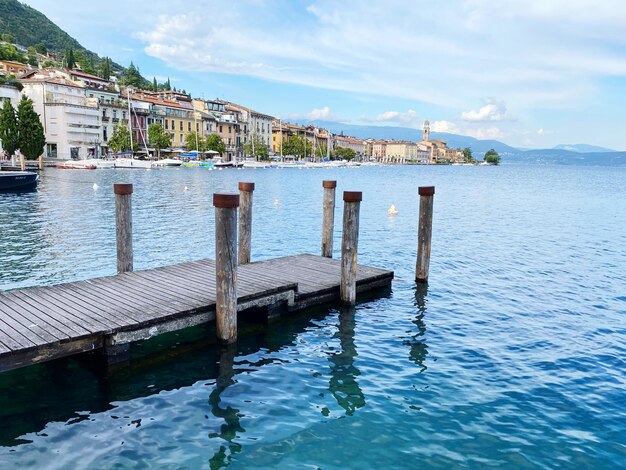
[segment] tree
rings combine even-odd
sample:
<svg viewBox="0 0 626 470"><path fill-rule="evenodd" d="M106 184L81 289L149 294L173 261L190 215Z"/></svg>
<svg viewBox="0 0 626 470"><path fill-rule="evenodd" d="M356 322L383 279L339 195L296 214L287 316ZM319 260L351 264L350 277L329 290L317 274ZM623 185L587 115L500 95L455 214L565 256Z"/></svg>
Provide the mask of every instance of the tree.
<svg viewBox="0 0 626 470"><path fill-rule="evenodd" d="M472 151L470 147L467 147L463 149L464 162L469 163L475 162L474 161L472 154Z"/></svg>
<svg viewBox="0 0 626 470"><path fill-rule="evenodd" d="M14 41L13 37L9 34L5 33L1 34L0 35L0 40L9 43L13 43Z"/></svg>
<svg viewBox="0 0 626 470"><path fill-rule="evenodd" d="M121 80L121 85L131 86L137 88L144 88L149 82L145 79L141 75L138 68L132 62L124 74Z"/></svg>
<svg viewBox="0 0 626 470"><path fill-rule="evenodd" d="M66 50L65 57L66 67L69 69L73 69L76 67L76 63L73 49L71 48L70 48Z"/></svg>
<svg viewBox="0 0 626 470"><path fill-rule="evenodd" d="M48 52L46 47L45 44L41 43L36 44L35 46L35 50L40 54L44 55Z"/></svg>
<svg viewBox="0 0 626 470"><path fill-rule="evenodd" d="M160 123L154 123L149 125L148 130L148 136L149 144L153 147L157 149L157 155L159 159L161 150L161 149L171 147L171 134L165 131L163 127Z"/></svg>
<svg viewBox="0 0 626 470"><path fill-rule="evenodd" d="M284 155L292 155L299 158L312 155L312 143L307 139L301 136L294 135L289 137L285 141L284 139L282 149Z"/></svg>
<svg viewBox="0 0 626 470"><path fill-rule="evenodd" d="M16 112L9 100L5 100L2 108L0 111L0 141L5 152L11 157L19 147L19 133Z"/></svg>
<svg viewBox="0 0 626 470"><path fill-rule="evenodd" d="M498 153L493 149L491 149L485 153L484 160L485 162L490 163L495 165L499 165L500 161L500 157Z"/></svg>
<svg viewBox="0 0 626 470"><path fill-rule="evenodd" d="M316 148L316 153L315 151L316 157L322 158L326 158L328 154L328 150L327 145L321 145Z"/></svg>
<svg viewBox="0 0 626 470"><path fill-rule="evenodd" d="M120 152L127 151L131 149L131 138L130 133L127 127L122 123L118 123L115 128L113 133L108 141L109 147L115 152Z"/></svg>
<svg viewBox="0 0 626 470"><path fill-rule="evenodd" d="M102 63L100 68L100 72L99 76L105 80L109 81L111 74L111 59L107 57L105 57Z"/></svg>
<svg viewBox="0 0 626 470"><path fill-rule="evenodd" d="M333 156L336 157L349 161L355 158L356 154L356 153L353 149L349 148L340 147L336 147L333 152Z"/></svg>
<svg viewBox="0 0 626 470"><path fill-rule="evenodd" d="M224 153L226 149L226 146L221 137L217 134L212 134L207 136L205 145L207 150L217 151L220 155Z"/></svg>
<svg viewBox="0 0 626 470"><path fill-rule="evenodd" d="M152 87L154 92L158 91L158 86L157 81L155 77L153 77L153 83Z"/></svg>
<svg viewBox="0 0 626 470"><path fill-rule="evenodd" d="M187 150L193 150L204 151L206 146L205 145L206 142L200 137L199 137L195 131L194 131L186 135L185 140Z"/></svg>
<svg viewBox="0 0 626 470"><path fill-rule="evenodd" d="M261 136L255 133L251 135L250 141L244 144L244 153L247 155L252 155L263 160L268 159L269 153L267 145Z"/></svg>
<svg viewBox="0 0 626 470"><path fill-rule="evenodd" d="M19 148L22 154L29 160L35 160L43 153L46 142L44 131L39 114L36 113L33 107L33 102L25 96L23 96L18 106L17 115L19 141Z"/></svg>
<svg viewBox="0 0 626 470"><path fill-rule="evenodd" d="M171 86L169 76L168 78L164 85L164 90L169 91L171 90Z"/></svg>
<svg viewBox="0 0 626 470"><path fill-rule="evenodd" d="M37 51L34 47L30 46L32 47L28 47L28 64L32 66L37 66L38 64Z"/></svg>

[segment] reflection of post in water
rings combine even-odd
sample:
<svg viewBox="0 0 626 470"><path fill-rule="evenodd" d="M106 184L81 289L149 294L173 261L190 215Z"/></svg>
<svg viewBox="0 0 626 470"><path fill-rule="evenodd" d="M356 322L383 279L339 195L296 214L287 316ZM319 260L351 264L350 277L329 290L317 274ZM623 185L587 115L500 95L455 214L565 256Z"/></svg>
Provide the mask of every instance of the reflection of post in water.
<svg viewBox="0 0 626 470"><path fill-rule="evenodd" d="M331 369L331 377L329 383L329 389L340 406L346 410L346 415L351 416L355 410L365 405L365 398L356 380L360 372L354 365L354 359L357 354L356 348L354 344L355 326L355 309L352 307L345 307L341 309L339 316L339 331L334 335L340 339L340 352L330 356L329 360L332 364Z"/></svg>
<svg viewBox="0 0 626 470"><path fill-rule="evenodd" d="M236 344L224 345L220 350L219 365L219 371L215 386L209 397L209 403L211 407L211 412L215 417L224 419L225 423L221 425L220 432L209 434L210 438L218 437L226 441L227 445L220 445L220 448L210 460L210 465L211 469L216 469L225 467L230 464L230 456L241 451L241 445L232 441L236 438L238 432L245 432L240 423L239 410L228 406L225 408L220 407L220 395L227 387L235 383L234 377L235 373L233 366L236 353Z"/></svg>
<svg viewBox="0 0 626 470"><path fill-rule="evenodd" d="M410 334L410 339L405 340L403 344L410 346L410 359L421 368L420 373L428 369L424 363L428 352L424 338L426 331L426 327L423 319L426 312L426 300L428 288L427 284L417 283L415 287L415 305L417 308L417 316L412 322L416 327L416 331L412 330L406 332Z"/></svg>

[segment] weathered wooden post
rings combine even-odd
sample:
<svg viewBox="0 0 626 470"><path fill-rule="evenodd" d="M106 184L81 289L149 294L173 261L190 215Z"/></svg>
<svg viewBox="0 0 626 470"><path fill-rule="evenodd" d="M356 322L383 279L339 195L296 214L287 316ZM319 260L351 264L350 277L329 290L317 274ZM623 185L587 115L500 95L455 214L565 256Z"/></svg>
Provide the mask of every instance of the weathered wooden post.
<svg viewBox="0 0 626 470"><path fill-rule="evenodd" d="M225 343L234 343L237 337L237 212L240 196L236 194L216 194L212 195L215 208L216 264L216 327L218 340Z"/></svg>
<svg viewBox="0 0 626 470"><path fill-rule="evenodd" d="M251 245L253 192L256 184L250 182L239 182L240 199L239 216L238 258L238 265L250 263L251 259Z"/></svg>
<svg viewBox="0 0 626 470"><path fill-rule="evenodd" d="M24 155L20 153L20 165L21 171L25 171L25 159Z"/></svg>
<svg viewBox="0 0 626 470"><path fill-rule="evenodd" d="M416 265L416 281L424 283L427 282L429 273L429 266L431 247L432 224L433 206L433 198L435 191L435 186L429 186L425 187L419 187L418 191L420 199L418 238L418 249Z"/></svg>
<svg viewBox="0 0 626 470"><path fill-rule="evenodd" d="M323 216L322 239L322 245L321 249L323 258L324 257L332 258L333 244L334 219L335 201L335 195L336 181L332 180L323 180L322 185L324 189L323 200Z"/></svg>
<svg viewBox="0 0 626 470"><path fill-rule="evenodd" d="M133 271L133 257L132 234L132 203L131 199L133 191L133 185L128 183L118 183L114 185L116 216L117 265L117 269L118 273Z"/></svg>
<svg viewBox="0 0 626 470"><path fill-rule="evenodd" d="M362 201L362 192L352 192L344 191L343 195L344 205L342 247L341 270L340 293L341 302L345 305L355 305L356 301L356 285L357 263L360 201Z"/></svg>
<svg viewBox="0 0 626 470"><path fill-rule="evenodd" d="M44 159L43 154L39 156L38 161L38 167L40 171L43 171L44 167Z"/></svg>

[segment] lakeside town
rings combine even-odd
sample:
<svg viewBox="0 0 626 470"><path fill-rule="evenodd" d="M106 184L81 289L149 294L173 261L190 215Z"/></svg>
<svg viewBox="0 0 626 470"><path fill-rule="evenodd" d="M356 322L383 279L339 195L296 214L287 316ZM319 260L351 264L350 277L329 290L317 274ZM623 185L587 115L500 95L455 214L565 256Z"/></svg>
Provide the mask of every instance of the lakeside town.
<svg viewBox="0 0 626 470"><path fill-rule="evenodd" d="M215 157L219 154L219 159L226 164L248 160L291 160L315 162L337 159L386 164L432 164L473 162L470 149L450 149L445 141L431 139L429 121L424 122L422 140L418 142L390 140L363 139L341 134L335 134L324 128L284 121L273 116L227 100L194 98L183 90L172 88L169 82L157 85L156 78L150 89L128 84L109 71L99 76L82 70L79 63L73 63L71 67L56 66L52 60L42 57L31 64L0 59L0 101L8 101L16 109L23 95L30 99L42 125L45 137L44 159L55 161L97 159L134 153L136 158L151 159L167 157L178 159ZM128 70L141 77L132 63Z"/></svg>

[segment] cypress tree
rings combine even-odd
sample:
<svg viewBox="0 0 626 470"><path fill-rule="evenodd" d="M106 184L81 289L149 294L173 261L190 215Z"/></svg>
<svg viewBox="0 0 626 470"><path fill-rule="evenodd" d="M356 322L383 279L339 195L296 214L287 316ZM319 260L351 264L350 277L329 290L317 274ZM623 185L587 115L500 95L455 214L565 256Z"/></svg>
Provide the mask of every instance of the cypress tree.
<svg viewBox="0 0 626 470"><path fill-rule="evenodd" d="M32 101L23 95L19 104L17 112L19 139L19 148L22 154L29 160L35 160L42 154L46 143L44 132L39 116L34 110Z"/></svg>
<svg viewBox="0 0 626 470"><path fill-rule="evenodd" d="M158 91L158 85L155 77L153 77L153 91Z"/></svg>
<svg viewBox="0 0 626 470"><path fill-rule="evenodd" d="M66 67L69 69L74 69L76 66L76 64L73 50L74 49L70 48L66 51Z"/></svg>
<svg viewBox="0 0 626 470"><path fill-rule="evenodd" d="M2 109L0 111L0 141L5 152L11 157L19 147L19 133L16 112L9 100L6 100L3 105Z"/></svg>
<svg viewBox="0 0 626 470"><path fill-rule="evenodd" d="M101 71L100 75L103 79L108 81L110 78L111 73L110 60L107 56L103 60L101 67Z"/></svg>
<svg viewBox="0 0 626 470"><path fill-rule="evenodd" d="M170 91L171 90L171 86L169 76L165 84L165 89L166 91Z"/></svg>

